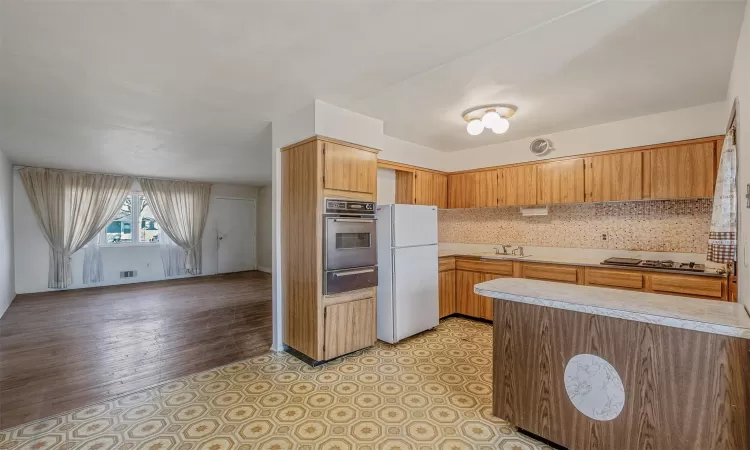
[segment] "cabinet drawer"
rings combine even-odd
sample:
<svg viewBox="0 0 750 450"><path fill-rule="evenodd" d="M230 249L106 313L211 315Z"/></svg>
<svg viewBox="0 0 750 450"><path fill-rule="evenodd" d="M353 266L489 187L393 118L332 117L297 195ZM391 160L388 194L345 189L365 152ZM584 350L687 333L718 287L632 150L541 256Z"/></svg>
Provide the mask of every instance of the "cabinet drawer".
<svg viewBox="0 0 750 450"><path fill-rule="evenodd" d="M671 274L649 274L650 280L651 290L656 293L662 293L681 294L720 299L723 298L723 291L724 279L698 276L690 276Z"/></svg>
<svg viewBox="0 0 750 450"><path fill-rule="evenodd" d="M455 269L455 258L451 256L452 257L443 257L439 258L439 272L441 272Z"/></svg>
<svg viewBox="0 0 750 450"><path fill-rule="evenodd" d="M631 289L643 289L644 283L643 274L636 271L587 268L586 275L586 285L613 287Z"/></svg>
<svg viewBox="0 0 750 450"><path fill-rule="evenodd" d="M513 265L512 261L502 261L487 259L469 259L455 258L455 268L458 270L462 270L494 274L498 275L511 276L513 275Z"/></svg>
<svg viewBox="0 0 750 450"><path fill-rule="evenodd" d="M522 263L522 278L552 281L570 283L578 283L578 271L577 267L571 266L552 264Z"/></svg>

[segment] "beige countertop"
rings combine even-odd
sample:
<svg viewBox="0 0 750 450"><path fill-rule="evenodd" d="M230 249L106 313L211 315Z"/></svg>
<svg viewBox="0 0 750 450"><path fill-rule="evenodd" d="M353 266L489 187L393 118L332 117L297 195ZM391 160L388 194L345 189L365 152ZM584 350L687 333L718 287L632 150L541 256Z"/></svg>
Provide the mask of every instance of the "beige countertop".
<svg viewBox="0 0 750 450"><path fill-rule="evenodd" d="M630 252L635 255L623 255L623 251L607 256L602 255L600 251L592 251L585 249L573 249L567 254L563 255L550 252L545 254L544 250L539 251L539 248L524 248L528 256L522 257L507 255L496 255L494 251L453 248L445 249L439 248L439 257L461 256L478 257L488 259L506 260L558 264L565 264L631 270L653 271L658 272L717 277L723 277L727 275L718 273L715 268L708 268L703 272L694 272L677 270L655 269L643 267L635 267L608 265L602 265L601 262L608 257L613 256L633 257L643 259L671 259L677 261L687 261L694 260L671 256L675 254L668 254L658 257L648 256L643 258L640 253Z"/></svg>
<svg viewBox="0 0 750 450"><path fill-rule="evenodd" d="M742 304L639 292L525 279L511 278L502 278L474 285L474 293L493 298L623 319L728 336L750 339L750 316L747 310Z"/></svg>

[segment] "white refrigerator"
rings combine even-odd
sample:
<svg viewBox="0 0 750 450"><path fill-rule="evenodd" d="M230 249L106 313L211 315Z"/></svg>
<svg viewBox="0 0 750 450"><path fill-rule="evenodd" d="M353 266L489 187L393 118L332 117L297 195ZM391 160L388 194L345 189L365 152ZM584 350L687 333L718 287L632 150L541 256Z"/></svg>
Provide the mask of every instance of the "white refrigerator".
<svg viewBox="0 0 750 450"><path fill-rule="evenodd" d="M376 214L377 220L377 246L379 270L377 296L377 338L390 343L395 343L405 338L437 326L439 322L438 287L438 263L437 208L433 206L394 204L390 205L378 205Z"/></svg>

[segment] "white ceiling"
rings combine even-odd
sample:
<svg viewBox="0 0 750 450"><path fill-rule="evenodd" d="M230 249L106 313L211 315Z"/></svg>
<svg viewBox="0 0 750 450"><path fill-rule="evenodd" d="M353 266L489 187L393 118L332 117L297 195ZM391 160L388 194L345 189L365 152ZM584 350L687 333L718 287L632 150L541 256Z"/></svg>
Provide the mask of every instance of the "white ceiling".
<svg viewBox="0 0 750 450"><path fill-rule="evenodd" d="M318 99L382 119L389 135L441 150L456 150L656 112L724 100L744 5L739 2L604 1L588 5L585 1L449 2L374 1L124 2L28 2L4 0L0 6L0 147L14 163L86 170L202 180L262 184L271 181L268 123ZM467 136L459 113L468 107L493 101L518 104L519 111L506 135Z"/></svg>

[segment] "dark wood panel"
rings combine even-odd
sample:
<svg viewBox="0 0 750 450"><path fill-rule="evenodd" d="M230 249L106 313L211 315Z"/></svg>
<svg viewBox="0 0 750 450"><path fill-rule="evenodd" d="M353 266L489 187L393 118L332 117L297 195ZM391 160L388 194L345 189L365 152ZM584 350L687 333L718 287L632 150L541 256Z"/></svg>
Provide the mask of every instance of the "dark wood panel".
<svg viewBox="0 0 750 450"><path fill-rule="evenodd" d="M246 272L234 274L158 282L23 295L17 297L0 321L0 430L131 392L168 380L262 354L271 346L271 276L260 272Z"/></svg>
<svg viewBox="0 0 750 450"><path fill-rule="evenodd" d="M750 401L747 380L750 375L750 341L686 330L498 300L495 304L493 383L493 413L513 424L568 448L634 450L651 449L712 450L737 450L750 448L749 415ZM608 361L619 373L625 388L625 405L620 415L611 421L596 421L580 413L569 400L564 385L564 369L569 360L577 354L594 354Z"/></svg>

